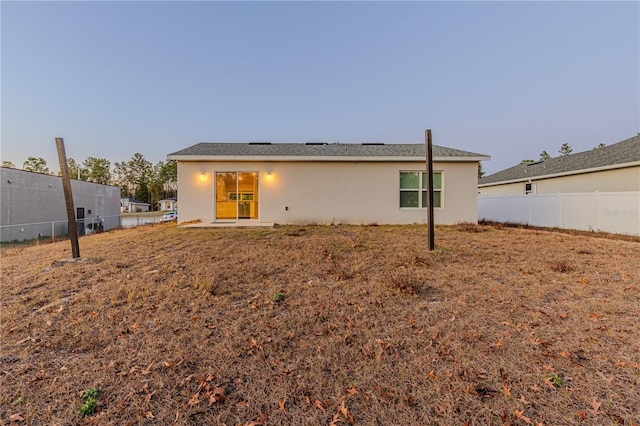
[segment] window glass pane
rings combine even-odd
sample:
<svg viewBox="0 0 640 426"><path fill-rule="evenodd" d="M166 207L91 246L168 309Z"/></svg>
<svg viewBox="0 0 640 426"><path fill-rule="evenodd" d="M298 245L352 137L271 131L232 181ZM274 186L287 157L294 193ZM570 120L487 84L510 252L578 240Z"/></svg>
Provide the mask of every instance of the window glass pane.
<svg viewBox="0 0 640 426"><path fill-rule="evenodd" d="M400 194L400 207L418 207L418 191L401 191Z"/></svg>
<svg viewBox="0 0 640 426"><path fill-rule="evenodd" d="M441 189L441 172L434 172L433 175L433 183L434 189ZM421 173L422 177L422 184L421 188L423 189L427 189L427 183L426 174L428 173Z"/></svg>
<svg viewBox="0 0 640 426"><path fill-rule="evenodd" d="M237 219L237 173L233 172L220 173L216 171L216 219Z"/></svg>
<svg viewBox="0 0 640 426"><path fill-rule="evenodd" d="M441 206L441 192L439 191L434 191L433 197L434 201L434 208L440 208ZM421 191L422 199L422 207L428 207L427 196L427 191Z"/></svg>
<svg viewBox="0 0 640 426"><path fill-rule="evenodd" d="M433 175L433 185L434 189L441 189L441 183L442 185L441 179L442 177L440 172L434 172Z"/></svg>
<svg viewBox="0 0 640 426"><path fill-rule="evenodd" d="M400 172L400 189L419 189L419 172ZM416 195L416 202L417 200L417 193Z"/></svg>

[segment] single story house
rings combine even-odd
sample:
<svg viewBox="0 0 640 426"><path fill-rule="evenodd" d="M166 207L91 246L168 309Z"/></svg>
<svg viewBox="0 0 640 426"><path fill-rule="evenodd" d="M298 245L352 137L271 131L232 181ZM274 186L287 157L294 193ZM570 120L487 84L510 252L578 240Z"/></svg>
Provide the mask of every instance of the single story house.
<svg viewBox="0 0 640 426"><path fill-rule="evenodd" d="M68 221L66 204L61 177L11 168L0 167L0 241L19 241L68 235ZM79 235L84 235L87 229L92 229L96 223L101 223L104 230L120 227L120 213L119 208L120 188L118 187L71 179L71 185Z"/></svg>
<svg viewBox="0 0 640 426"><path fill-rule="evenodd" d="M163 199L159 201L159 206L161 211L176 211L177 209L177 198L175 197L171 197L169 198Z"/></svg>
<svg viewBox="0 0 640 426"><path fill-rule="evenodd" d="M133 213L140 212L149 212L151 204L147 203L133 199L133 198L126 197L120 199L120 211L123 212Z"/></svg>
<svg viewBox="0 0 640 426"><path fill-rule="evenodd" d="M640 134L620 142L591 150L530 163L523 163L479 179L478 192L482 195L492 196L534 194L594 192L613 192L640 191Z"/></svg>
<svg viewBox="0 0 640 426"><path fill-rule="evenodd" d="M181 200L179 221L226 222L271 222L281 224L400 224L427 223L426 199L426 144L338 143L284 143L252 142L247 143L200 143L168 155L167 159L177 161L178 185ZM434 188L434 220L438 225L477 221L477 174L479 161L490 160L490 156L439 146L433 146Z"/></svg>

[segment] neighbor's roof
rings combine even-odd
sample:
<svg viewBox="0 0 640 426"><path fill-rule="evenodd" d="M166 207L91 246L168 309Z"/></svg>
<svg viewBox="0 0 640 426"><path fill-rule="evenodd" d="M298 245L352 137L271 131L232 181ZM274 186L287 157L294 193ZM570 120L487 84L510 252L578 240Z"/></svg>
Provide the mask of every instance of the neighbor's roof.
<svg viewBox="0 0 640 426"><path fill-rule="evenodd" d="M321 161L348 161L357 159L365 161L413 161L426 159L426 149L425 144L338 143L282 143L250 142L248 143L200 143L168 155L167 159L174 160L190 161L223 160L244 160L254 161L258 160ZM491 159L486 155L456 149L433 145L433 153L434 161L477 161Z"/></svg>
<svg viewBox="0 0 640 426"><path fill-rule="evenodd" d="M629 166L640 165L640 134L626 140L600 148L595 148L589 151L582 152L531 163L520 164L485 177L479 180L479 187L491 185L516 182L531 179L576 174Z"/></svg>

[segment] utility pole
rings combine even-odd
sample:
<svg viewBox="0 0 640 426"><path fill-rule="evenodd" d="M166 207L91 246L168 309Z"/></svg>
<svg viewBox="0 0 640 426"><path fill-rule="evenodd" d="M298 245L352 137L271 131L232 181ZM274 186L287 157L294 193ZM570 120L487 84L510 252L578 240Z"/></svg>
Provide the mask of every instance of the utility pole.
<svg viewBox="0 0 640 426"><path fill-rule="evenodd" d="M428 230L429 242L429 251L433 251L435 249L434 234L434 216L433 183L433 168L432 145L432 140L431 129L427 129L425 132L426 154L427 182L427 193L428 215L428 224L429 232Z"/></svg>
<svg viewBox="0 0 640 426"><path fill-rule="evenodd" d="M72 256L74 259L80 257L77 225L75 215L75 210L73 201L71 185L66 154L64 145L63 138L55 138L60 167L68 219L68 228L72 249Z"/></svg>

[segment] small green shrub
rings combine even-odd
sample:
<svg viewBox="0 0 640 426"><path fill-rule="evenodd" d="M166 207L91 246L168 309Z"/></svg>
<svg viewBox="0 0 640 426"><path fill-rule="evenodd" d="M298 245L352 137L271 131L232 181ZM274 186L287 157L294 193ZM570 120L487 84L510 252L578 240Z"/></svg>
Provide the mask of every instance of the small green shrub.
<svg viewBox="0 0 640 426"><path fill-rule="evenodd" d="M97 387L92 387L84 392L82 396L83 403L79 410L79 414L83 417L88 416L94 414L97 409L97 404L96 400L102 391Z"/></svg>
<svg viewBox="0 0 640 426"><path fill-rule="evenodd" d="M82 396L83 402L85 402L90 399L97 399L101 392L99 388L98 387L94 387L85 391Z"/></svg>
<svg viewBox="0 0 640 426"><path fill-rule="evenodd" d="M94 413L97 409L97 404L95 400L96 399L90 398L88 400L84 402L80 408L79 413L82 417L88 416L94 414Z"/></svg>
<svg viewBox="0 0 640 426"><path fill-rule="evenodd" d="M280 302L284 301L285 297L283 293L279 292L276 292L273 296L273 301L276 302Z"/></svg>
<svg viewBox="0 0 640 426"><path fill-rule="evenodd" d="M557 388L562 387L564 384L562 378L556 374L553 374L550 378L550 382Z"/></svg>

